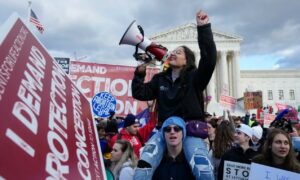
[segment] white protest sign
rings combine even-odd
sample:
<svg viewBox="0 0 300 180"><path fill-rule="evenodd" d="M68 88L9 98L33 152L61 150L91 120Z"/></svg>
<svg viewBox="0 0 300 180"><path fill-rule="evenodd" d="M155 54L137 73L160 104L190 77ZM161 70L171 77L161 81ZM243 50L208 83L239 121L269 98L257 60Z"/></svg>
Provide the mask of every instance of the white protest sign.
<svg viewBox="0 0 300 180"><path fill-rule="evenodd" d="M255 163L251 163L251 168L249 180L257 180L259 176L259 179L274 180L299 180L300 178L300 174L298 173L288 171L280 169L267 166Z"/></svg>
<svg viewBox="0 0 300 180"><path fill-rule="evenodd" d="M231 180L235 179L242 180L248 180L250 171L250 164L241 163L229 161L225 161L224 163L224 167L223 180Z"/></svg>

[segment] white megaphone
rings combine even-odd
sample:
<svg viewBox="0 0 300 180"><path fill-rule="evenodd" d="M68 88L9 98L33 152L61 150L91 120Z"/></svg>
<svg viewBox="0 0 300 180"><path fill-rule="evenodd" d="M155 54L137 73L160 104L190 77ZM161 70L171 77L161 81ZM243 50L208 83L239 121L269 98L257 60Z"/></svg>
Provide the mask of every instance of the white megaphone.
<svg viewBox="0 0 300 180"><path fill-rule="evenodd" d="M159 61L165 62L169 57L170 55L170 53L167 48L150 41L149 39L144 36L144 33L142 27L136 24L136 23L135 19L129 26L125 32L119 43L119 45L126 44L131 45L136 47L136 51L134 55L134 57L138 60L142 60L137 58L137 48L139 48L143 50L147 53L149 52L151 54Z"/></svg>

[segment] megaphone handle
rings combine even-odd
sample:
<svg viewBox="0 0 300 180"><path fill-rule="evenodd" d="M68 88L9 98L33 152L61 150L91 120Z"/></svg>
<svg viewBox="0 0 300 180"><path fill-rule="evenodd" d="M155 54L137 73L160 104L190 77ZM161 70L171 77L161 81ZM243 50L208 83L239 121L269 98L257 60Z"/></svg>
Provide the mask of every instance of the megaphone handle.
<svg viewBox="0 0 300 180"><path fill-rule="evenodd" d="M151 55L147 53L139 53L135 52L133 55L134 58L138 61L143 61L145 63L149 63L152 59Z"/></svg>
<svg viewBox="0 0 300 180"><path fill-rule="evenodd" d="M139 25L137 25L137 26L139 30L142 35L142 39L137 45L136 43L135 53L133 54L134 58L138 61L141 60L145 62L146 63L150 62L152 59L150 55L151 54L146 53L148 52L144 53L147 55L147 58L143 59L144 58L140 58L142 53L138 53L138 49L140 44L144 41L144 32L143 28Z"/></svg>

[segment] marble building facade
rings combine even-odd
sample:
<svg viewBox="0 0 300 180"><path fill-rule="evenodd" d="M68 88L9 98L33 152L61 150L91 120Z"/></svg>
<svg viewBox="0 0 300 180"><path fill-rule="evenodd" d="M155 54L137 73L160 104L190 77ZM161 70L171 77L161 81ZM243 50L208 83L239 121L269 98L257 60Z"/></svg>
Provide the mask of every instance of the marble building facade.
<svg viewBox="0 0 300 180"><path fill-rule="evenodd" d="M211 80L207 88L207 94L212 96L212 104L219 102L220 95L223 94L231 96L235 98L242 98L245 91L255 91L259 90L263 92L263 101L264 105L275 105L275 103L283 103L295 106L300 105L300 72L296 70L282 70L240 71L240 45L243 39L242 37L235 35L213 30L213 34L217 49L217 64ZM148 38L155 42L161 44L171 50L181 45L185 45L191 48L195 52L196 60L200 59L200 54L197 41L197 35L196 24L191 23L176 27L166 31L157 33ZM273 98L270 97L272 93Z"/></svg>

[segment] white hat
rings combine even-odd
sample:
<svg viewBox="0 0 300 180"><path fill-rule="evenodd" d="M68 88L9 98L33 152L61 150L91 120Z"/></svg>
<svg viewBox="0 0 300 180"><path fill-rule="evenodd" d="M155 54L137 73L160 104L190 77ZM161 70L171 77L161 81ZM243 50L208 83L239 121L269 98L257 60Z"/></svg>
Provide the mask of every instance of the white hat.
<svg viewBox="0 0 300 180"><path fill-rule="evenodd" d="M238 131L242 132L247 135L251 138L252 138L253 132L252 128L249 126L245 124L241 124L235 129Z"/></svg>
<svg viewBox="0 0 300 180"><path fill-rule="evenodd" d="M259 139L261 139L262 138L263 130L261 126L260 125L252 127L253 132L253 136L254 136Z"/></svg>

